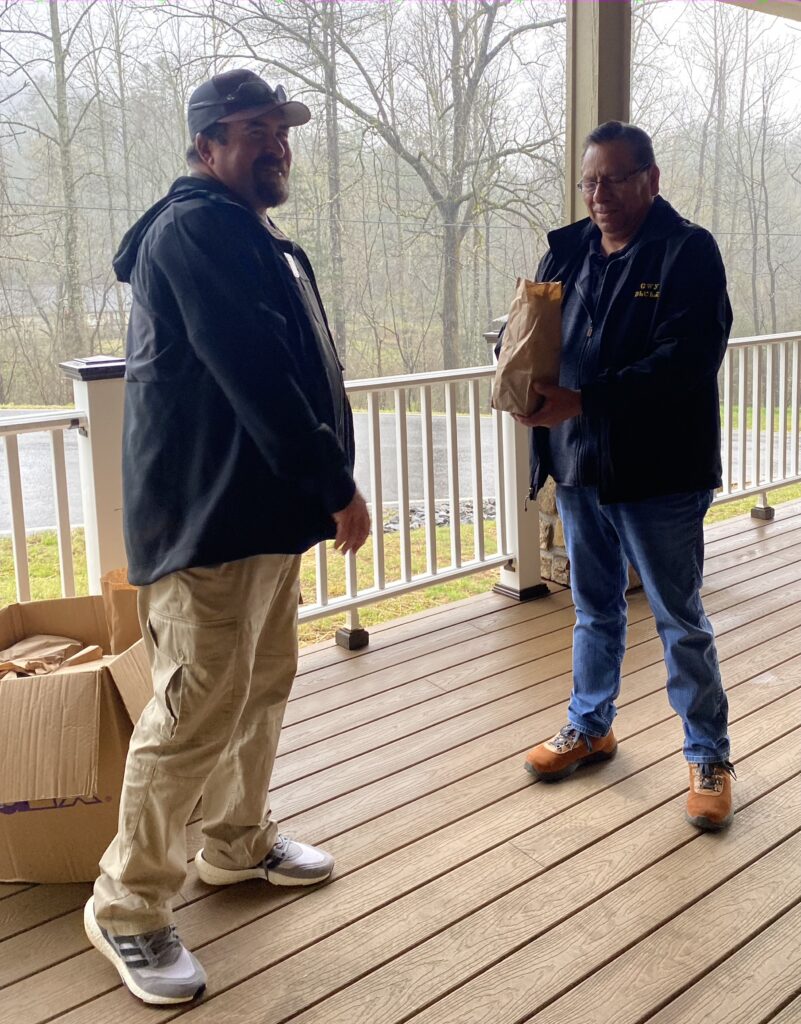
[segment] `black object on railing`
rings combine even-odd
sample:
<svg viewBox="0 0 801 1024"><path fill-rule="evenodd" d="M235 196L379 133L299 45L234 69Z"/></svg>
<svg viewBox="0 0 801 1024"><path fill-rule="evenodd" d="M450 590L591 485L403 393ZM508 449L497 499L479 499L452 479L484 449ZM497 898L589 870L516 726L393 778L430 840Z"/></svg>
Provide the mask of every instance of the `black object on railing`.
<svg viewBox="0 0 801 1024"><path fill-rule="evenodd" d="M59 364L66 377L75 380L92 381L123 378L125 370L125 358L102 355L94 355L88 357L73 359Z"/></svg>

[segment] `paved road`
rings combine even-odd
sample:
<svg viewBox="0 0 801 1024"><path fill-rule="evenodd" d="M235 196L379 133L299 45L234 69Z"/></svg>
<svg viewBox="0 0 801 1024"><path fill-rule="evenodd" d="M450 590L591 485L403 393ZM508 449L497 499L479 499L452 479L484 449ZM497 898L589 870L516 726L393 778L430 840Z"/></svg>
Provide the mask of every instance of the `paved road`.
<svg viewBox="0 0 801 1024"><path fill-rule="evenodd" d="M20 461L27 530L52 528L55 522L49 434L45 433L28 433L19 436ZM398 500L394 413L381 413L382 494L386 504ZM421 420L419 415L409 414L407 418L410 494L412 501L423 498ZM81 505L76 431L66 431L65 440L71 523L79 526L83 521ZM357 449L356 479L366 497L370 500L370 482L367 414L357 412L354 417ZM445 420L443 416L434 416L435 472L435 495L445 500L448 496ZM460 483L461 499L472 497L469 418L460 415L457 421ZM483 416L481 422L484 497L494 496L493 448L491 419ZM11 527L6 464L4 454L0 459L0 534L8 533ZM0 419L17 417L24 410L0 411Z"/></svg>

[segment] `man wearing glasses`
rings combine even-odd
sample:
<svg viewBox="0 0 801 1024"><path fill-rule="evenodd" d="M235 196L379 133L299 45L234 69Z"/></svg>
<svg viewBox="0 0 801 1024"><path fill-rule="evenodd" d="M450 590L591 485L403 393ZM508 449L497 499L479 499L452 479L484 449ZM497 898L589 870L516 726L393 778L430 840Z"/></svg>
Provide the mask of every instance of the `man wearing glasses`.
<svg viewBox="0 0 801 1024"><path fill-rule="evenodd" d="M535 495L549 474L554 478L569 558L576 619L573 642L573 685L564 728L528 753L525 767L537 778L553 781L570 775L581 765L613 757L617 748L612 728L625 648L627 561L639 572L664 647L669 702L684 724L684 753L691 769L686 818L698 828L716 830L731 823L732 807L726 696L722 687L712 628L702 608L703 519L721 479L718 373L733 321L719 249L710 233L686 220L658 195L660 175L649 136L637 127L612 121L597 127L586 139L579 188L590 218L548 234L549 248L539 267L538 279L564 282L560 385L538 387L546 402L536 414L518 420L533 428L532 491Z"/></svg>
<svg viewBox="0 0 801 1024"><path fill-rule="evenodd" d="M190 171L127 233L113 264L120 280L132 283L133 298L127 345L123 462L125 535L131 582L140 586L139 611L156 693L134 729L126 766L117 835L106 852L83 919L90 942L113 963L127 987L147 1004L174 1004L191 1000L205 988L205 971L175 933L170 903L186 878L186 823L202 796L203 847L194 858L199 879L212 886L259 878L278 886L306 886L328 879L334 865L330 854L280 834L271 814L268 791L284 710L297 667L298 573L301 553L329 536L343 553L360 549L370 529L368 510L354 483L352 421L343 376L307 255L269 220L266 211L286 201L291 163L290 128L308 122L310 111L247 70L216 75L191 93L188 109Z"/></svg>

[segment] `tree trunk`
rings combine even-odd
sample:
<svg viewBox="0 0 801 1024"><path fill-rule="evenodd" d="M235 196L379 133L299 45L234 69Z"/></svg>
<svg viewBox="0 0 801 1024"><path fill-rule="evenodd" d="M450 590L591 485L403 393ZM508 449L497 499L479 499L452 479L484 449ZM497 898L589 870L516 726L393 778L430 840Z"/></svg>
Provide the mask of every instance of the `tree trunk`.
<svg viewBox="0 0 801 1024"><path fill-rule="evenodd" d="M470 364L475 365L481 365L484 361L479 347L483 345L482 326L480 322L481 290L479 256L481 249L481 234L477 223L473 227L473 243L471 247L471 272L470 305L469 323L467 329L469 333Z"/></svg>
<svg viewBox="0 0 801 1024"><path fill-rule="evenodd" d="M49 0L49 8L56 94L58 145L64 204L64 235L63 244L65 271L64 296L63 338L59 358L71 358L81 354L84 343L85 312L80 280L78 214L76 207L75 183L72 156L72 144L67 102L67 85L65 63L59 19L57 0Z"/></svg>
<svg viewBox="0 0 801 1024"><path fill-rule="evenodd" d="M726 86L729 76L728 59L728 40L724 38L724 42L720 56L721 63L717 70L718 80L714 135L711 231L717 237L720 230L722 195L725 187L724 180L728 170L723 151L726 118L727 92Z"/></svg>
<svg viewBox="0 0 801 1024"><path fill-rule="evenodd" d="M347 367L347 350L346 327L343 302L344 290L344 264L342 252L341 185L338 118L336 51L336 36L333 21L338 12L336 5L332 4L324 14L324 41L327 58L324 71L326 86L325 100L326 116L326 144L327 152L329 229L332 269L332 281L331 306L333 314L333 333L341 362Z"/></svg>
<svg viewBox="0 0 801 1024"><path fill-rule="evenodd" d="M442 338L443 366L445 370L458 368L459 362L458 355L459 335L459 312L458 295L460 275L459 264L461 234L459 226L456 222L457 210L454 204L448 204L441 210L444 222L443 228L442 295Z"/></svg>
<svg viewBox="0 0 801 1024"><path fill-rule="evenodd" d="M760 187L762 195L762 208L765 237L765 256L768 275L768 294L770 314L769 327L770 333L777 333L777 317L776 294L777 268L773 258L769 200L769 192L767 182L767 176L768 172L766 154L768 140L767 136L771 106L771 89L766 85L763 97L763 106L762 123L760 129Z"/></svg>
<svg viewBox="0 0 801 1024"><path fill-rule="evenodd" d="M112 16L114 31L114 45L118 92L120 107L120 121L125 190L125 202L127 217L127 227L133 222L132 201L132 190L127 105L126 84L123 64L122 41L119 19L119 9L112 4Z"/></svg>
<svg viewBox="0 0 801 1024"><path fill-rule="evenodd" d="M489 209L485 209L484 216L485 271L486 318L487 320L487 328L492 323L493 317L493 309L491 285L491 239L490 216Z"/></svg>

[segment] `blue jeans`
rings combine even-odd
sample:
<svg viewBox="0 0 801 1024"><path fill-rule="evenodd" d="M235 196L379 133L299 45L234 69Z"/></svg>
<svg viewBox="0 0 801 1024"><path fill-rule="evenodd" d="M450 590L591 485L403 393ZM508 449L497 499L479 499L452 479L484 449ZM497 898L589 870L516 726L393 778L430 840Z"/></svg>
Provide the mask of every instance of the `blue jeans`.
<svg viewBox="0 0 801 1024"><path fill-rule="evenodd" d="M573 638L573 684L567 721L580 732L595 737L607 735L616 713L615 704L620 688L621 665L625 651L627 560L640 575L666 655L668 700L684 724L686 760L696 763L726 761L729 757L727 726L728 701L722 686L712 627L704 612L700 596L703 566L703 520L712 498L711 492L680 493L636 502L600 505L596 487L557 487L557 504L563 524L571 569L571 587L577 614Z"/></svg>

